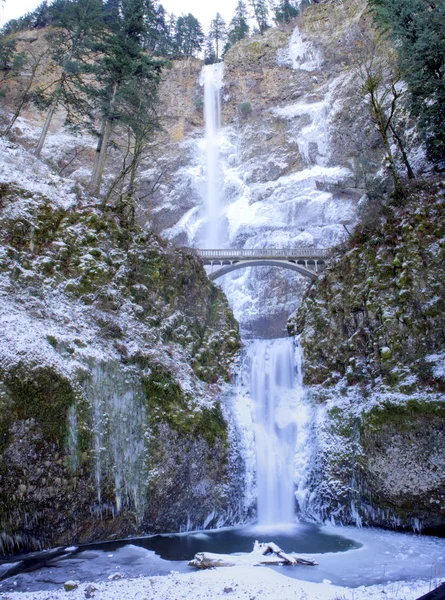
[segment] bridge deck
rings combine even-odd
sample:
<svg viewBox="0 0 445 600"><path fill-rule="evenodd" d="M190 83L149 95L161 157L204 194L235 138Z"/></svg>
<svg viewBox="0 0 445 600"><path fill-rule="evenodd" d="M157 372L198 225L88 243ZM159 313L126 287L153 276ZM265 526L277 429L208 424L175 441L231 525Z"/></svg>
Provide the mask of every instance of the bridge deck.
<svg viewBox="0 0 445 600"><path fill-rule="evenodd" d="M318 249L303 247L296 248L274 249L198 249L196 251L201 258L208 260L222 260L226 259L231 260L236 259L240 260L271 259L324 259L328 258L330 254L330 250L326 249Z"/></svg>

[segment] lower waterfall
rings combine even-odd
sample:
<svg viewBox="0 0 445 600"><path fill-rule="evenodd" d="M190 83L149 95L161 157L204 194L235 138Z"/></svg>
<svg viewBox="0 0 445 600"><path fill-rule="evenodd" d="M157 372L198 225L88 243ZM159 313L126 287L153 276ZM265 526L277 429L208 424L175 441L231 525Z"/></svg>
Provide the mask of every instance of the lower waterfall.
<svg viewBox="0 0 445 600"><path fill-rule="evenodd" d="M309 450L307 442L310 417L308 408L304 401L304 392L302 382L302 357L301 348L290 338L259 339L248 342L240 375L243 384L248 390L254 404L254 419L257 466L256 472L257 486L257 502L258 524L267 526L295 522L296 509L301 513L306 496L306 474L309 461Z"/></svg>

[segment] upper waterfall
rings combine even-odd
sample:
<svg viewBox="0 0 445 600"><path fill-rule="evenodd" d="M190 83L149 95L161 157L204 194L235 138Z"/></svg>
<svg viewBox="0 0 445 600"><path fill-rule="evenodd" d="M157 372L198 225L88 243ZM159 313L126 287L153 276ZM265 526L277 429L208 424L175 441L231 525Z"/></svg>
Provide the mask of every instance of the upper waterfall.
<svg viewBox="0 0 445 600"><path fill-rule="evenodd" d="M223 176L220 168L218 134L221 124L221 101L220 92L223 80L223 62L204 66L201 75L201 83L204 87L205 146L206 166L205 204L207 223L205 230L205 237L204 244L206 248L220 248L222 244L221 222L221 199L220 192Z"/></svg>

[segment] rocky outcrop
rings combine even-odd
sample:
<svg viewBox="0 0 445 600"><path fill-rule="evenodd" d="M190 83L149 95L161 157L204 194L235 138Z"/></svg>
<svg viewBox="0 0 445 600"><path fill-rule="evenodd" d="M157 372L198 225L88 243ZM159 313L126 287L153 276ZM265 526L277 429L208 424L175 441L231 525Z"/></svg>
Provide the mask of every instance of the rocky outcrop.
<svg viewBox="0 0 445 600"><path fill-rule="evenodd" d="M319 473L313 473L311 483L320 493L318 508L326 517L332 516L347 520L361 519L367 523L409 527L440 528L445 524L445 493L444 399L445 386L444 355L445 307L443 263L445 259L444 184L431 182L415 186L406 192L403 206L374 205L368 208L368 219L334 255L326 270L308 293L302 305L289 323L291 333L299 335L305 354L305 377L313 399L320 407L320 455L315 459Z"/></svg>
<svg viewBox="0 0 445 600"><path fill-rule="evenodd" d="M378 200L368 208L374 221L359 227L351 238L335 253L326 270L321 276L290 323L291 331L301 335L307 362L305 372L306 383L331 385L340 378L345 378L349 384L375 385L408 394L420 386L443 391L440 370L435 371L435 365L439 358L434 355L443 351L445 324L444 318L443 269L445 239L444 218L444 189L442 184L422 185L408 192L405 207L379 206ZM379 219L378 210L384 213Z"/></svg>
<svg viewBox="0 0 445 600"><path fill-rule="evenodd" d="M222 389L230 376L231 362L239 347L238 328L223 294L210 283L199 261L191 252L176 250L151 232L129 231L119 212L102 212L93 204L85 205L73 191L73 182L52 175L48 168L15 145L3 142L1 149L6 171L18 167L22 184L2 182L0 202L0 312L0 540L3 553L159 531L214 524L241 517L236 499L242 487L238 455L227 451L235 436L233 418L223 403ZM10 180L17 179L14 171L8 173ZM166 494L173 499L167 507Z"/></svg>

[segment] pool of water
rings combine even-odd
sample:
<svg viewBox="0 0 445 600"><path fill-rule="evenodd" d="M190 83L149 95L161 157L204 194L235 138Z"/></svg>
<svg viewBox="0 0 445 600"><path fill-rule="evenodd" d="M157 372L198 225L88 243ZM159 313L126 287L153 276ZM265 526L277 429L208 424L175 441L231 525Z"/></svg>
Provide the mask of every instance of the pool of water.
<svg viewBox="0 0 445 600"><path fill-rule="evenodd" d="M321 528L315 525L297 525L266 529L257 527L243 528L228 528L212 531L205 531L184 534L162 535L132 540L133 544L153 551L164 560L177 561L191 560L197 552L209 552L225 554L238 553L248 553L252 551L255 540L262 542L273 541L286 552L312 553L342 552L350 549L359 547L361 544L335 533L327 533ZM112 551L122 546L122 542L108 543L105 547Z"/></svg>
<svg viewBox="0 0 445 600"><path fill-rule="evenodd" d="M129 578L143 576L166 575L172 571L183 572L195 571L187 563L197 552L204 551L226 554L252 552L254 541L273 541L286 551L314 558L319 566L271 567L288 576L315 582L329 581L337 585L352 587L403 580L426 579L438 584L445 576L445 540L441 538L405 534L375 529L359 529L352 527L302 525L268 528L248 527L163 535L109 542L78 547L61 548L14 557L0 563L0 592L46 590L60 588L69 578L84 582L102 581L118 576Z"/></svg>
<svg viewBox="0 0 445 600"><path fill-rule="evenodd" d="M351 549L360 547L361 544L335 532L327 532L321 527L314 525L287 525L266 529L255 527L231 528L182 534L167 534L94 544L77 547L62 548L17 556L0 563L0 591L48 589L59 586L68 579L83 581L103 580L118 572L127 577L162 575L174 570L182 572L192 570L186 563L198 552L212 552L226 554L251 552L255 541L273 541L285 551L301 554L319 554L344 552Z"/></svg>

